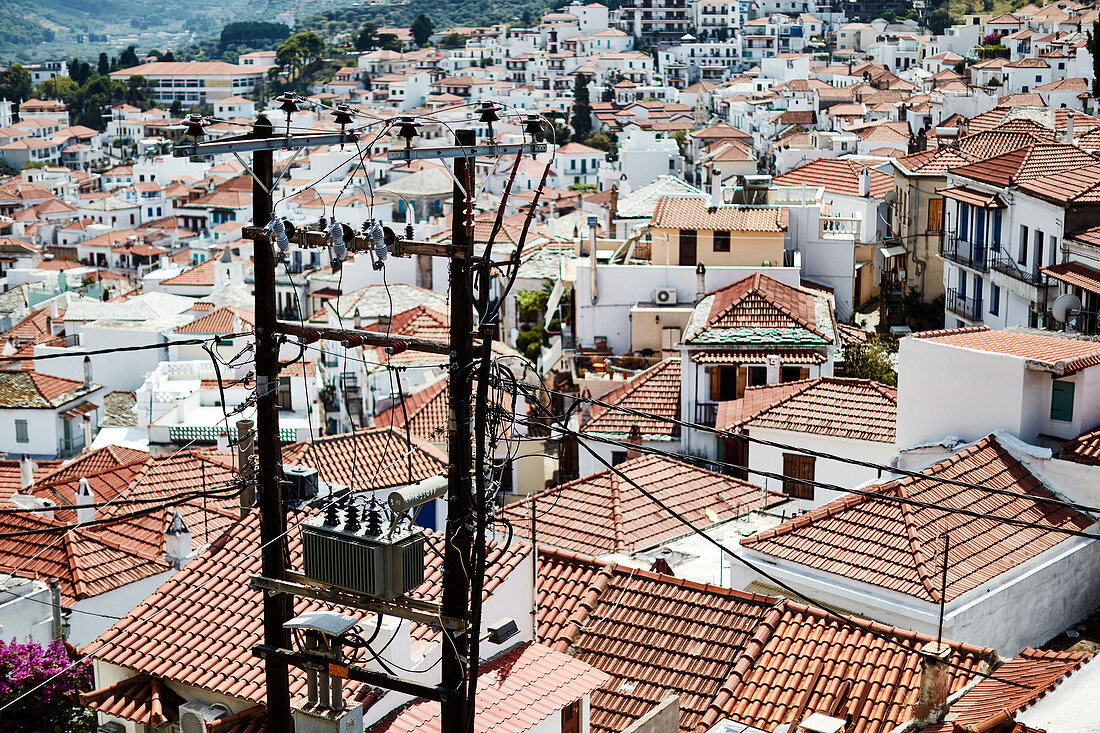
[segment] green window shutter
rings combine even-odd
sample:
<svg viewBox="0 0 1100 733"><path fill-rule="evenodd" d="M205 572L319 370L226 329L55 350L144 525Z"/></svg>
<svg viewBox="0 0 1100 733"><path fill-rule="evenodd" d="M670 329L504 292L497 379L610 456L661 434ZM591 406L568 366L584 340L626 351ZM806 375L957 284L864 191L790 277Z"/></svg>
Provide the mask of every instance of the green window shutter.
<svg viewBox="0 0 1100 733"><path fill-rule="evenodd" d="M1073 405L1075 384L1071 381L1059 380L1053 380L1052 386L1051 411L1050 416L1052 420L1069 421L1073 420Z"/></svg>

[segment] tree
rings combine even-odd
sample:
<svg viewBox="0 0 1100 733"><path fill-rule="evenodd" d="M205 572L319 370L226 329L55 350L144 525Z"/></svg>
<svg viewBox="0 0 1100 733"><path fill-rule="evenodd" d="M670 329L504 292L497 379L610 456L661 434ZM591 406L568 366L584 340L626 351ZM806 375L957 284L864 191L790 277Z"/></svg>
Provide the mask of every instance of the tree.
<svg viewBox="0 0 1100 733"><path fill-rule="evenodd" d="M367 51L373 49L377 42L376 34L379 26L373 22L367 22L363 27L361 31L356 38L355 45L356 50L361 51Z"/></svg>
<svg viewBox="0 0 1100 733"><path fill-rule="evenodd" d="M439 42L440 47L450 49L461 48L465 46L466 38L458 33L450 33L442 38Z"/></svg>
<svg viewBox="0 0 1100 733"><path fill-rule="evenodd" d="M77 90L77 84L71 77L65 76L59 76L42 81L35 91L35 95L39 98L44 99L54 99L70 104Z"/></svg>
<svg viewBox="0 0 1100 733"><path fill-rule="evenodd" d="M522 12L521 19L521 24L525 27L529 27L532 22L532 15L530 9L526 9Z"/></svg>
<svg viewBox="0 0 1100 733"><path fill-rule="evenodd" d="M574 133L574 139L585 139L592 133L592 123L591 119L592 113L589 97L587 76L578 73L575 80L573 108L571 123Z"/></svg>
<svg viewBox="0 0 1100 733"><path fill-rule="evenodd" d="M175 62L175 59L173 51L169 50L162 56L161 61L166 62Z"/></svg>
<svg viewBox="0 0 1100 733"><path fill-rule="evenodd" d="M98 57L97 68L98 74L101 76L106 76L110 70L110 66L107 54L105 52L101 52Z"/></svg>
<svg viewBox="0 0 1100 733"><path fill-rule="evenodd" d="M180 99L175 99L171 104L169 110L170 117L177 118L182 116L182 103Z"/></svg>
<svg viewBox="0 0 1100 733"><path fill-rule="evenodd" d="M119 55L119 64L124 68L131 68L139 65L139 61L134 46L130 45Z"/></svg>
<svg viewBox="0 0 1100 733"><path fill-rule="evenodd" d="M151 102L155 85L144 77L139 75L132 75L128 78L127 85L126 100L130 105L141 106L147 103Z"/></svg>
<svg viewBox="0 0 1100 733"><path fill-rule="evenodd" d="M67 62L68 76L78 86L83 84L91 75L91 65L87 62L82 62L77 58L74 57Z"/></svg>
<svg viewBox="0 0 1100 733"><path fill-rule="evenodd" d="M1094 76L1092 86L1092 93L1094 97L1100 97L1100 19L1094 21L1092 30L1087 33L1087 38L1086 47L1091 54L1093 66L1093 72Z"/></svg>
<svg viewBox="0 0 1100 733"><path fill-rule="evenodd" d="M611 134L605 133L595 133L590 135L583 140L584 145L608 152L614 152L617 148L617 142Z"/></svg>
<svg viewBox="0 0 1100 733"><path fill-rule="evenodd" d="M0 79L0 99L6 99L13 102L19 102L30 98L33 93L33 82L30 74L21 64L15 63L10 66Z"/></svg>
<svg viewBox="0 0 1100 733"><path fill-rule="evenodd" d="M939 8L928 14L926 21L926 26L930 32L935 35L942 35L951 22L950 15L945 7Z"/></svg>
<svg viewBox="0 0 1100 733"><path fill-rule="evenodd" d="M410 29L416 44L421 47L427 45L434 30L432 22L426 14L421 13L412 23Z"/></svg>
<svg viewBox="0 0 1100 733"><path fill-rule="evenodd" d="M868 379L892 386L897 385L897 375L894 370L893 359L896 352L896 342L891 342L878 338L873 338L863 344L845 346L844 360L837 369L838 375L851 378Z"/></svg>
<svg viewBox="0 0 1100 733"><path fill-rule="evenodd" d="M79 692L91 690L92 672L89 663L74 664L75 653L61 641L53 641L46 647L34 642L22 644L12 640L9 644L0 638L0 728L8 733L26 733L43 730L53 733L90 733L96 729L96 713L79 706Z"/></svg>

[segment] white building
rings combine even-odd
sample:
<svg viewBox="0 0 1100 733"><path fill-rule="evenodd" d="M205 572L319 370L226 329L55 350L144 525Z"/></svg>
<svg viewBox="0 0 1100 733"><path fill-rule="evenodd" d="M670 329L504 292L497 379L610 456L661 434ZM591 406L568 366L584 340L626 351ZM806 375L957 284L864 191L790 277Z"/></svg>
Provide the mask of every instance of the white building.
<svg viewBox="0 0 1100 733"><path fill-rule="evenodd" d="M110 76L115 79L126 81L130 76L137 75L144 77L155 85L154 100L159 104L167 105L176 100L192 104L212 103L225 98L251 94L257 84L263 80L265 68L257 65L236 65L218 61L203 62L154 62L112 72Z"/></svg>

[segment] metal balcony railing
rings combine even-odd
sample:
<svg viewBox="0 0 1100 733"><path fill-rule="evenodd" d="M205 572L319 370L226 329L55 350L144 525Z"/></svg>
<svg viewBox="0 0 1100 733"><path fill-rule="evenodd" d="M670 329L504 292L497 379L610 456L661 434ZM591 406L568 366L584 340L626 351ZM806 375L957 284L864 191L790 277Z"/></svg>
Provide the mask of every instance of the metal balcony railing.
<svg viewBox="0 0 1100 733"><path fill-rule="evenodd" d="M947 310L961 317L971 321L982 321L982 303L980 297L968 297L959 293L953 289L949 289L946 294L946 306Z"/></svg>
<svg viewBox="0 0 1100 733"><path fill-rule="evenodd" d="M1037 272L1031 269L1026 269L1020 265L1010 256L1002 251L998 250L994 254L992 265L993 270L1011 277L1020 281L1037 287L1043 285L1043 276L1041 272Z"/></svg>
<svg viewBox="0 0 1100 733"><path fill-rule="evenodd" d="M987 261L987 249L983 244L966 241L956 236L952 235L945 238L942 256L946 259L974 270L985 272L990 268Z"/></svg>
<svg viewBox="0 0 1100 733"><path fill-rule="evenodd" d="M716 423L718 403L714 402L700 402L696 404L695 417L695 423L705 427L714 427Z"/></svg>

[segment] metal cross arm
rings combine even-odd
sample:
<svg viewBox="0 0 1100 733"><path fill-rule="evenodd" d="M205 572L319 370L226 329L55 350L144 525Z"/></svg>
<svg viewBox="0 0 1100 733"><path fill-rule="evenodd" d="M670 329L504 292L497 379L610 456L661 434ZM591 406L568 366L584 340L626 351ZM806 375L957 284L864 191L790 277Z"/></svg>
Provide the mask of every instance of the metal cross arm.
<svg viewBox="0 0 1100 733"><path fill-rule="evenodd" d="M407 161L425 159L487 157L496 157L513 154L525 153L534 154L547 151L547 145L543 143L503 144L488 143L480 145L464 146L445 146L439 147L409 148L388 151L388 161Z"/></svg>
<svg viewBox="0 0 1100 733"><path fill-rule="evenodd" d="M302 338L308 343L318 340L327 340L343 342L352 345L377 346L384 347L394 353L410 350L428 353L447 355L451 352L451 345L444 341L407 336L391 335L379 332L353 329L344 329L296 324L281 321L276 323L274 330L278 333Z"/></svg>
<svg viewBox="0 0 1100 733"><path fill-rule="evenodd" d="M441 701L457 697L457 691L440 686L428 685L387 674L353 666L337 663L324 656L293 651L264 644L258 644L252 647L252 655L265 659L275 658L297 667L322 671L331 676L367 684L435 701Z"/></svg>
<svg viewBox="0 0 1100 733"><path fill-rule="evenodd" d="M396 257L415 255L425 255L452 258L463 258L466 250L448 242L430 242L411 240L395 237L391 241L387 234L387 245L391 254ZM288 230L288 240L304 248L324 248L331 245L331 238L328 232L315 229L296 228L292 235ZM374 246L366 236L356 235L345 239L345 244L349 252L362 252L373 250ZM270 243L271 239L271 232L265 228L253 227L243 227L242 236L248 239Z"/></svg>
<svg viewBox="0 0 1100 733"><path fill-rule="evenodd" d="M258 138L251 135L231 136L208 141L177 145L173 149L173 156L178 157L189 157L203 155L212 155L258 151L291 150L329 145L355 144L360 137L355 129L341 132L323 133L309 133Z"/></svg>

